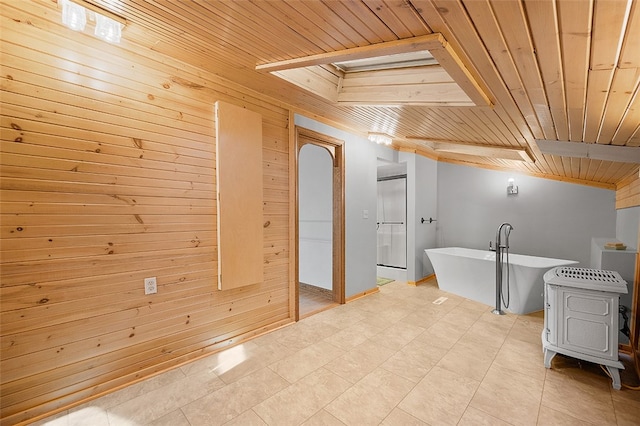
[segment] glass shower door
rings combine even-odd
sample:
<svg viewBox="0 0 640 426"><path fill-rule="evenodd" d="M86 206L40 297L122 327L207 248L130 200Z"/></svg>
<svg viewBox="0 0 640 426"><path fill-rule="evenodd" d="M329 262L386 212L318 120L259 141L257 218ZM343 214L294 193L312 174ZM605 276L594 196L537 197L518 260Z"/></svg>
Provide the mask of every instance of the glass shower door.
<svg viewBox="0 0 640 426"><path fill-rule="evenodd" d="M407 238L406 231L406 176L396 177L380 178L377 183L377 262L378 266L402 268L406 269Z"/></svg>

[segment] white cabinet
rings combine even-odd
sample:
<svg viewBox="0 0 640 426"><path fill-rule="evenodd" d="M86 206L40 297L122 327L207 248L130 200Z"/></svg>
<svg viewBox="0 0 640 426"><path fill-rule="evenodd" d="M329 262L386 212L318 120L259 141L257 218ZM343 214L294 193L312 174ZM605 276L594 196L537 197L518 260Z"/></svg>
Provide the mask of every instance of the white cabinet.
<svg viewBox="0 0 640 426"><path fill-rule="evenodd" d="M617 272L573 267L559 267L549 271L544 275L545 287L545 326L542 336L545 368L550 368L552 358L558 353L604 365L610 373L614 389L621 389L619 369L624 368L618 357L618 314L620 294L627 294L626 283Z"/></svg>

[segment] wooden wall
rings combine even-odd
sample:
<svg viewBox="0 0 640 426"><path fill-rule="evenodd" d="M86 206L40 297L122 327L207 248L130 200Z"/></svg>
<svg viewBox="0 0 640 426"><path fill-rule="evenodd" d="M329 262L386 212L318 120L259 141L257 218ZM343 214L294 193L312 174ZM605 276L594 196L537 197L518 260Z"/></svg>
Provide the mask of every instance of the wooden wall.
<svg viewBox="0 0 640 426"><path fill-rule="evenodd" d="M616 187L616 209L619 209L631 207L640 206L640 178L637 171L636 172L622 180Z"/></svg>
<svg viewBox="0 0 640 426"><path fill-rule="evenodd" d="M55 2L14 1L1 3L1 211L1 368L2 424L15 424L138 380L244 338L289 322L289 248L288 110L249 91L134 44L130 33L120 45L111 45L95 38L89 31L80 34L62 27ZM214 101L223 100L258 112L263 118L264 230L264 283L235 290L217 291L215 144ZM158 294L144 295L143 278L157 276Z"/></svg>

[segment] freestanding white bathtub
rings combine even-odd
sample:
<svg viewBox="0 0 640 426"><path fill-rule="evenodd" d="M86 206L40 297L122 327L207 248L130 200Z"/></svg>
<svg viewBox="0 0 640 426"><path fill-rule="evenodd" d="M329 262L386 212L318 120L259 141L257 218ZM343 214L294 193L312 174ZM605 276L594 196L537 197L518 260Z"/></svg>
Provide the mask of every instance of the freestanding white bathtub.
<svg viewBox="0 0 640 426"><path fill-rule="evenodd" d="M495 307L496 299L496 276L495 252L457 247L425 249L434 269L439 288L445 291ZM510 300L508 308L504 308L515 314L523 314L543 310L543 301L544 285L543 274L553 267L579 263L576 261L514 254L509 253L509 270ZM506 281L503 294L506 301Z"/></svg>

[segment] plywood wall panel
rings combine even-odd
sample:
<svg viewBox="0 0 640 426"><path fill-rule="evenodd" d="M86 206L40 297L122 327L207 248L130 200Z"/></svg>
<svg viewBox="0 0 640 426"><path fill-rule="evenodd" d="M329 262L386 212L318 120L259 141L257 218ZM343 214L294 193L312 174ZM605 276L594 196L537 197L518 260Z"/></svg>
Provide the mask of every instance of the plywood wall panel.
<svg viewBox="0 0 640 426"><path fill-rule="evenodd" d="M616 190L616 209L640 206L640 177L638 176L638 172L634 172L625 179L621 181Z"/></svg>
<svg viewBox="0 0 640 426"><path fill-rule="evenodd" d="M47 2L28 1L2 3L2 71L0 79L3 106L0 121L0 198L0 246L2 282L0 286L2 424L13 424L118 387L290 321L289 302L289 250L288 110L270 99L127 41L120 46L105 44L89 34L72 33L57 22L59 12ZM214 101L227 101L255 111L264 117L263 133L264 221L263 257L265 281L240 291L220 292L216 289L217 265ZM157 276L158 294L144 295L143 278Z"/></svg>

